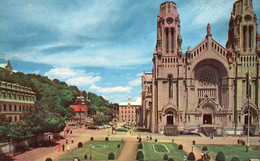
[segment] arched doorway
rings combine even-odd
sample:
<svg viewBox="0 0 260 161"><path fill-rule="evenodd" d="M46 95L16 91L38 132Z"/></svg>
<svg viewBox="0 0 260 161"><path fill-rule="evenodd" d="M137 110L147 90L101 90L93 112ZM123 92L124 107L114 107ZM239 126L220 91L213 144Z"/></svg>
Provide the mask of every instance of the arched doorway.
<svg viewBox="0 0 260 161"><path fill-rule="evenodd" d="M173 111L172 113L171 111L167 113L167 118L166 116L167 121L167 125L173 125L174 124L173 119Z"/></svg>
<svg viewBox="0 0 260 161"><path fill-rule="evenodd" d="M204 114L203 117L203 124L212 124L212 115L210 114Z"/></svg>
<svg viewBox="0 0 260 161"><path fill-rule="evenodd" d="M247 114L244 118L244 124L247 125L248 123L248 116ZM252 116L250 114L249 123L251 126L252 122L252 120L251 122Z"/></svg>

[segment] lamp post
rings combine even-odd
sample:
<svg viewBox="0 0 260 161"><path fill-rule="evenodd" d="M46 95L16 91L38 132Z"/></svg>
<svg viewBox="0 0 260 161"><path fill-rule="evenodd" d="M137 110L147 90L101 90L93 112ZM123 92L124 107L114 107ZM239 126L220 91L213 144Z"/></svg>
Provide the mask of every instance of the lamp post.
<svg viewBox="0 0 260 161"><path fill-rule="evenodd" d="M92 160L92 144L90 144L90 160Z"/></svg>
<svg viewBox="0 0 260 161"><path fill-rule="evenodd" d="M247 80L247 97L248 101L247 99L248 105L248 122L247 137L247 143L246 152L249 152L249 142L250 126L250 120L251 122L250 115L250 106L249 106L251 95L251 83L252 77L250 72L249 71L248 69Z"/></svg>

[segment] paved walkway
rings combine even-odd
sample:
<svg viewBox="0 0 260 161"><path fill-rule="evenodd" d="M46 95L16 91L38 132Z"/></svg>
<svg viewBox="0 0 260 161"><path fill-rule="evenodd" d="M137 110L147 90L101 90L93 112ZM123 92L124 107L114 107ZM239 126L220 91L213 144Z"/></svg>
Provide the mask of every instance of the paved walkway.
<svg viewBox="0 0 260 161"><path fill-rule="evenodd" d="M136 160L137 150L138 147L136 139L130 139L126 140L125 144L117 160L118 161L134 161Z"/></svg>

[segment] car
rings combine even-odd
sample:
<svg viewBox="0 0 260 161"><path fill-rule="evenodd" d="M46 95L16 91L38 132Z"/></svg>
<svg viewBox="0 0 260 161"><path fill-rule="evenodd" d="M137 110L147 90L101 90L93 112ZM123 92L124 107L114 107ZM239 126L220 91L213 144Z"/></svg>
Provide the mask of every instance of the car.
<svg viewBox="0 0 260 161"><path fill-rule="evenodd" d="M99 129L95 126L88 126L87 129Z"/></svg>
<svg viewBox="0 0 260 161"><path fill-rule="evenodd" d="M125 128L119 128L117 129L116 130L116 131L121 132L127 132L129 130Z"/></svg>

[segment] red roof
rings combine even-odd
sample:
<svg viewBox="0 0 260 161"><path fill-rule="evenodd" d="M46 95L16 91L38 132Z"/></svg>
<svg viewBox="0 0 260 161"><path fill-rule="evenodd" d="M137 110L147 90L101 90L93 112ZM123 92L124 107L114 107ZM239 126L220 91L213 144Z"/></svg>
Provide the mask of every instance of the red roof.
<svg viewBox="0 0 260 161"><path fill-rule="evenodd" d="M71 108L73 108L75 112L79 112L80 111L84 112L86 109L86 105L70 105Z"/></svg>

